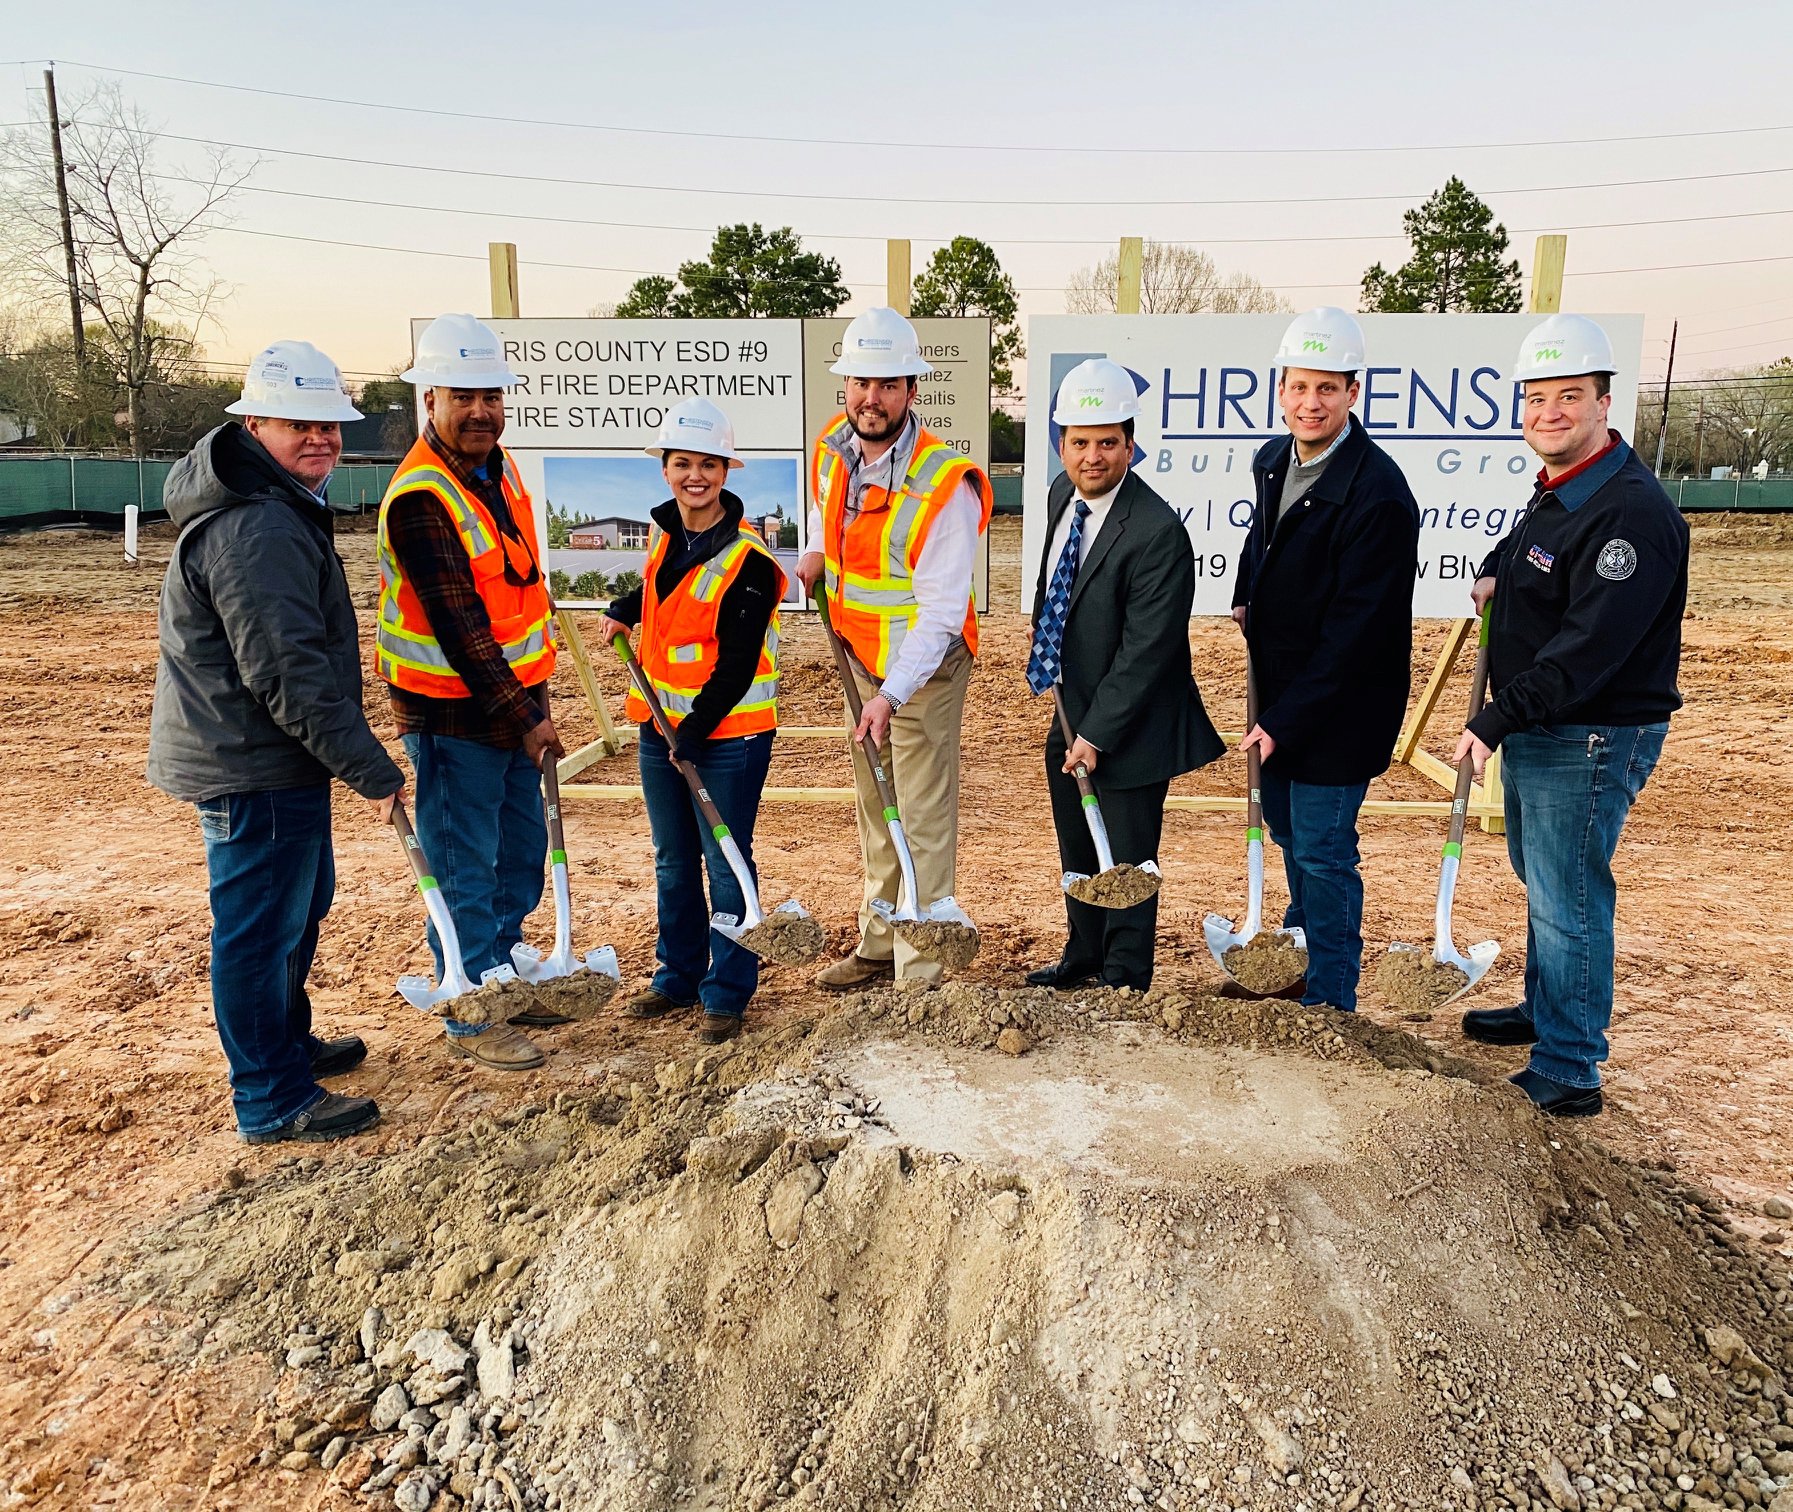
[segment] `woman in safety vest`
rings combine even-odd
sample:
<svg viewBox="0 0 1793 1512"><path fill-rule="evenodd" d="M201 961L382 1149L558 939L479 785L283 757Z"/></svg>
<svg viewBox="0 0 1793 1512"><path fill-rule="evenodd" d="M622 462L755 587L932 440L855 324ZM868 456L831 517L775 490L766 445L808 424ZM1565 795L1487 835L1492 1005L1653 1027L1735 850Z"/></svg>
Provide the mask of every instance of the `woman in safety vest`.
<svg viewBox="0 0 1793 1512"><path fill-rule="evenodd" d="M653 1019L701 1004L700 1040L715 1044L736 1035L758 981L758 957L710 928L710 912L745 915L744 898L718 843L704 824L677 762L692 763L751 868L753 831L777 722L778 609L788 580L767 545L744 519L744 503L723 487L729 470L740 467L730 420L708 400L691 399L668 410L650 455L658 455L673 496L651 511L656 530L641 587L613 601L602 627L606 642L640 624L638 658L678 738L671 750L654 725L645 701L631 688L626 712L640 725L639 768L655 846L659 964L650 986L625 1004L631 1018ZM709 872L709 906L704 902L703 867Z"/></svg>

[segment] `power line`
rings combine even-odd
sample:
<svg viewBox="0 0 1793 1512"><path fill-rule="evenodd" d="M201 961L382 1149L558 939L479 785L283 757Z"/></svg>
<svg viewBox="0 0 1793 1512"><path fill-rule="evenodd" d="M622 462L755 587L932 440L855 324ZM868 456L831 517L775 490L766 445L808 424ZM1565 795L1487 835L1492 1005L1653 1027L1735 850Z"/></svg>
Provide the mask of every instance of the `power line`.
<svg viewBox="0 0 1793 1512"><path fill-rule="evenodd" d="M1779 133L1793 128L1788 124L1568 139L1399 145L1371 147L1093 147L1082 144L1069 145L888 141L726 132L707 132L471 112L310 94L63 60L64 66L90 71L284 99L481 122L678 139L882 149L911 153L919 151L1007 152L1038 154L1214 156L1298 156L1480 151L1694 139Z"/></svg>

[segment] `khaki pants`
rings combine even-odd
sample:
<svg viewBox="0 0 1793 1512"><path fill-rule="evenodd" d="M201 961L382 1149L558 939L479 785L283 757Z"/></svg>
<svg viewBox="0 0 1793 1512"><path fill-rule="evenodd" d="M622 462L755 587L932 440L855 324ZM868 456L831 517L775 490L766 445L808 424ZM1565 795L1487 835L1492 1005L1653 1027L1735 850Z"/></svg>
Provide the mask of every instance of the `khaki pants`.
<svg viewBox="0 0 1793 1512"><path fill-rule="evenodd" d="M952 648L930 680L895 712L882 754L914 860L921 906L955 893L961 720L974 658L961 642ZM893 960L897 980L939 981L943 972L939 962L918 957L870 907L873 898L898 904L902 888L898 858L883 817L883 806L862 751L855 750L853 760L858 831L865 871L864 899L859 914L861 937L858 953L871 960ZM871 700L879 689L856 662L853 670L863 702Z"/></svg>

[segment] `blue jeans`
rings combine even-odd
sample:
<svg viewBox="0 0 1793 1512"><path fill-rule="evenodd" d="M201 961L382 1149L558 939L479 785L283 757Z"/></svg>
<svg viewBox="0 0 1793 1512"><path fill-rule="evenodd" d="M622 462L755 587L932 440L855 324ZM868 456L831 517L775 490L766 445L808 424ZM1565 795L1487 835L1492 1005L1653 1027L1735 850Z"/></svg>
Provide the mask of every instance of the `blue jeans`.
<svg viewBox="0 0 1793 1512"><path fill-rule="evenodd" d="M541 901L548 840L539 769L521 749L505 750L454 737L407 733L402 740L416 773L415 829L459 936L465 970L476 985L484 971L510 963L510 948L522 939L522 923ZM489 1025L448 1019L444 1023L450 1037L478 1033ZM427 932L439 982L443 968L441 946L432 924Z"/></svg>
<svg viewBox="0 0 1793 1512"><path fill-rule="evenodd" d="M223 795L197 804L208 867L212 921L210 973L215 1019L228 1064L238 1129L245 1134L263 1133L289 1122L326 1095L311 1073L311 1057L321 1043L311 1034L311 1008L304 984L315 954L320 923L329 910L334 890L330 789L328 782L288 789Z"/></svg>
<svg viewBox="0 0 1793 1512"><path fill-rule="evenodd" d="M1355 1012L1362 953L1363 886L1359 868L1357 817L1369 784L1320 785L1289 781L1265 767L1260 782L1263 816L1272 838L1282 852L1290 897L1283 928L1302 928L1306 934L1309 962L1304 1003Z"/></svg>
<svg viewBox="0 0 1793 1512"><path fill-rule="evenodd" d="M1531 1068L1554 1081L1581 1089L1600 1086L1599 1066L1607 1057L1614 988L1614 924L1616 889L1610 866L1625 820L1659 758L1668 726L1661 723L1644 726L1555 725L1509 734L1502 743L1507 841L1511 864L1527 891L1526 1005L1539 1034L1530 1059Z"/></svg>
<svg viewBox="0 0 1793 1512"><path fill-rule="evenodd" d="M668 760L668 746L652 726L640 728L639 769L654 842L658 925L653 990L682 1005L700 1001L707 1013L741 1017L758 984L759 958L709 927L711 912L745 915L744 894L719 844L703 820L683 774ZM740 850L758 888L751 843L761 794L768 774L774 734L710 740L696 770ZM709 906L705 905L703 869L708 868Z"/></svg>

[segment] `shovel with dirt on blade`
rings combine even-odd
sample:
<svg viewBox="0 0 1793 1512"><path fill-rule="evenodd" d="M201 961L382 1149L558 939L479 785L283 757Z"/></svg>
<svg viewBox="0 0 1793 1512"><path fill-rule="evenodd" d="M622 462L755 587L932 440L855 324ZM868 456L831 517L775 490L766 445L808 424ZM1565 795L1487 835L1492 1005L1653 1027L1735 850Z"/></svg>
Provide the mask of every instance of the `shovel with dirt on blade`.
<svg viewBox="0 0 1793 1512"><path fill-rule="evenodd" d="M401 840L428 918L435 929L443 963L440 981L434 983L424 975L408 974L398 977L397 991L412 1006L435 1017L454 1018L453 1002L486 986L519 980L511 965L497 966L483 973L480 984L472 983L465 970L458 934L449 909L402 803L394 802L390 821Z"/></svg>
<svg viewBox="0 0 1793 1512"><path fill-rule="evenodd" d="M867 732L859 747L872 775L901 875L901 892L895 905L884 899L871 899L871 907L916 954L955 969L967 965L979 949L979 931L952 895L921 904L914 861L900 815L895 793L876 740ZM862 699L846 647L833 627L825 591L819 582L813 590L819 617L835 661L853 725L856 729L863 715Z"/></svg>
<svg viewBox="0 0 1793 1512"><path fill-rule="evenodd" d="M1447 840L1443 849L1435 905L1434 944L1428 955L1421 947L1394 942L1378 973L1378 986L1396 1005L1421 1013L1445 1006L1472 990L1485 976L1502 951L1498 942L1490 939L1470 946L1466 954L1458 950L1453 941L1453 907L1473 778L1473 756L1466 754L1457 769ZM1488 609L1481 614L1477 652L1471 682L1469 719L1481 712L1488 679Z"/></svg>
<svg viewBox="0 0 1793 1512"><path fill-rule="evenodd" d="M1149 859L1139 865L1115 862L1109 837L1089 772L1081 762L1074 769L1083 812L1097 856L1098 871L1094 875L1065 871L1060 880L1065 893L1078 901L1098 907L1122 909L1141 903L1156 895L1162 886L1162 875L1156 862ZM1074 744L1074 736L1056 688L1053 697L1055 716L1068 752Z"/></svg>
<svg viewBox="0 0 1793 1512"><path fill-rule="evenodd" d="M723 913L711 914L710 926L726 938L773 964L800 964L819 955L826 941L819 924L795 898L768 912L763 909L756 883L741 851L692 763L680 760L676 763L696 800L703 820L718 844L743 895L744 917ZM668 747L677 750L677 733L625 636L618 634L612 642Z"/></svg>

